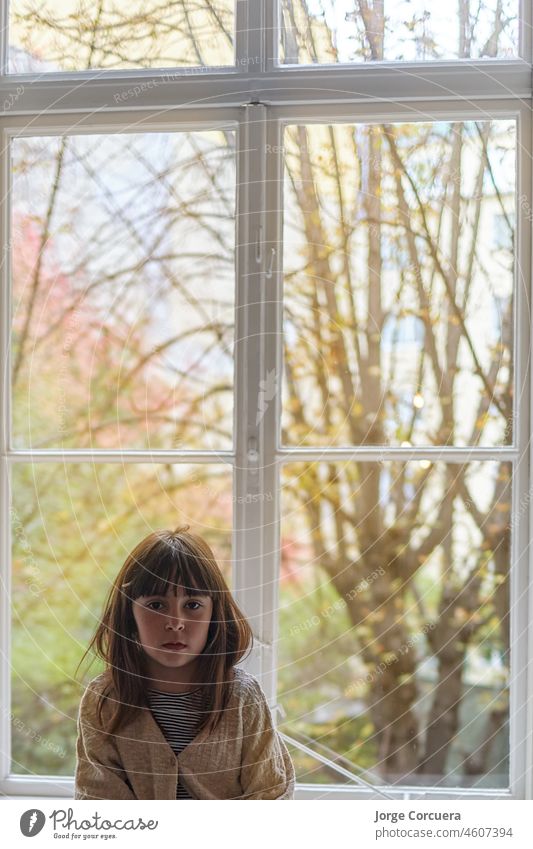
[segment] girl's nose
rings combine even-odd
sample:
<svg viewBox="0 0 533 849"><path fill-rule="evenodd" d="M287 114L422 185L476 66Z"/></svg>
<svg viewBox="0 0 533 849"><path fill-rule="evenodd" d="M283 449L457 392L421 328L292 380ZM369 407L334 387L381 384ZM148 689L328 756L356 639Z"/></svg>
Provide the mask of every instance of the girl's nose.
<svg viewBox="0 0 533 849"><path fill-rule="evenodd" d="M178 617L172 617L166 622L165 628L171 630L177 630L179 631L184 629L184 623L182 619Z"/></svg>

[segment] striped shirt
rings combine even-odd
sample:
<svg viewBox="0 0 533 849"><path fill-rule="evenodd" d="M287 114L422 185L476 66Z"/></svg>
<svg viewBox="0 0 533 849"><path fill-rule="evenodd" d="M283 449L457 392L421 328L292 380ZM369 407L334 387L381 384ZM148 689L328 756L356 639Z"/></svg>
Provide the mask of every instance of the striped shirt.
<svg viewBox="0 0 533 849"><path fill-rule="evenodd" d="M148 698L151 711L165 738L176 755L180 754L194 739L197 735L197 726L203 715L202 710L202 693L200 688L189 692L181 693L170 693L154 690L148 690ZM188 799L193 798L181 784L178 777L176 799Z"/></svg>

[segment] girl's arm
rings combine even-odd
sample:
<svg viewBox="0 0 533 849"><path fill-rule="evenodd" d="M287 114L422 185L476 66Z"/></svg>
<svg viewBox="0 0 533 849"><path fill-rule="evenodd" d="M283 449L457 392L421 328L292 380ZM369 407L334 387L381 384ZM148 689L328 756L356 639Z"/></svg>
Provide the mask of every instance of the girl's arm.
<svg viewBox="0 0 533 849"><path fill-rule="evenodd" d="M271 800L278 799L294 799L295 776L293 764L285 744L275 729L270 709L259 682L254 681L253 693L246 693L246 703L243 708L244 724L244 732L240 780L243 792L242 798Z"/></svg>
<svg viewBox="0 0 533 849"><path fill-rule="evenodd" d="M113 735L105 733L98 722L95 707L95 696L88 689L81 701L78 720L77 757L75 780L75 799L123 800L136 799L121 766L119 755Z"/></svg>

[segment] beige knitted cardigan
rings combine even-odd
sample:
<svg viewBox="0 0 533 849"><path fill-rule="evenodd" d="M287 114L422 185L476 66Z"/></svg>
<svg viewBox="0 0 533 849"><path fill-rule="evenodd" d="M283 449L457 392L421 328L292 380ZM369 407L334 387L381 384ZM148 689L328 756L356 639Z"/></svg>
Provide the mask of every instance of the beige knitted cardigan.
<svg viewBox="0 0 533 849"><path fill-rule="evenodd" d="M106 671L89 683L81 700L78 719L77 760L75 779L75 799L176 799L177 777L192 797L198 799L294 799L294 769L288 750L274 727L271 712L259 682L255 676L236 666L230 702L217 728L208 735L205 727L179 755L175 755L148 708L139 708L134 718L113 735L105 732L105 725L114 707L112 701L106 700L103 711L103 726L96 717L97 695L111 681Z"/></svg>

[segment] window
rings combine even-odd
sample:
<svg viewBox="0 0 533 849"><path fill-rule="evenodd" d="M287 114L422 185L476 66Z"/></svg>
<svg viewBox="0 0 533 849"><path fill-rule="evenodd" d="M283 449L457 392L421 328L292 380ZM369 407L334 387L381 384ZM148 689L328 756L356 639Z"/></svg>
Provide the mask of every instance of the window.
<svg viewBox="0 0 533 849"><path fill-rule="evenodd" d="M450 9L420 0L385 0L381 2L349 2L345 0L300 0L296 2L282 0L281 54L285 62L296 63L372 62L381 60L424 61L447 59L506 57L518 56L518 3L514 0L497 4L494 0L478 3L458 2L457 14L450 14Z"/></svg>
<svg viewBox="0 0 533 849"><path fill-rule="evenodd" d="M106 2L93 4L78 0L40 2L38 8L29 0L13 0L9 8L9 71L14 74L27 71L79 71L87 69L146 69L151 68L229 66L234 62L235 4L232 0L194 0L184 0L178 3L168 3L157 0L147 2Z"/></svg>
<svg viewBox="0 0 533 849"><path fill-rule="evenodd" d="M531 251L531 58L531 4L459 1L457 18L416 2L317 3L300 0L161 4L14 2L2 9L10 31L2 44L2 235L2 422L0 519L2 555L2 793L71 796L77 709L82 688L73 673L93 630L109 583L134 543L151 528L188 522L211 541L232 591L250 618L257 642L249 667L262 681L296 766L299 798L533 798L526 675L530 648L528 565L531 472L529 459Z"/></svg>

